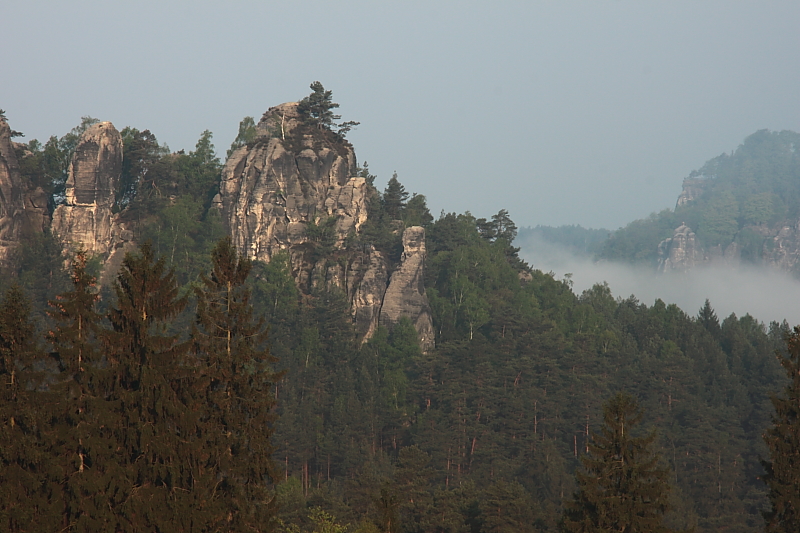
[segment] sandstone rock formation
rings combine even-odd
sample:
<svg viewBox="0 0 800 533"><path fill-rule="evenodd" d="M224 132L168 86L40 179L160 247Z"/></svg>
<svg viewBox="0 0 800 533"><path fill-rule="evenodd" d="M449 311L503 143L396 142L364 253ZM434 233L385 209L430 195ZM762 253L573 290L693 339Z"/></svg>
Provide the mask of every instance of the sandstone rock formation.
<svg viewBox="0 0 800 533"><path fill-rule="evenodd" d="M431 311L425 291L424 282L424 266L426 257L425 230L421 227L416 226L407 228L403 234L403 253L400 266L392 274L384 297L380 315L380 322L390 327L395 324L403 317L409 318L417 331L422 350L426 351L432 348L434 343L434 330L431 317Z"/></svg>
<svg viewBox="0 0 800 533"><path fill-rule="evenodd" d="M765 241L763 256L765 262L771 266L787 272L797 272L800 267L800 220L796 220L791 224L782 224L773 230Z"/></svg>
<svg viewBox="0 0 800 533"><path fill-rule="evenodd" d="M676 205L676 209L692 202L701 196L704 191L704 179L700 178L688 178L688 177L683 180L682 191L677 200Z"/></svg>
<svg viewBox="0 0 800 533"><path fill-rule="evenodd" d="M433 347L433 330L430 311L422 282L425 257L424 232L423 228L407 228L403 236L405 250L400 266L391 274L388 259L378 250L347 251L343 245L348 236L358 234L367 220L368 203L372 190L364 178L355 176L356 159L351 145L331 132L308 127L301 122L296 103L287 103L268 109L257 126L258 137L256 141L240 148L231 155L223 169L219 194L211 203L221 210L234 244L243 254L252 259L268 261L277 253L284 251L290 254L293 276L300 289L307 294L320 285L338 287L346 293L359 337L367 340L381 323L391 328L403 316L408 316L416 326L423 349ZM328 253L321 257L315 252L324 247ZM331 252L337 259L331 262Z"/></svg>
<svg viewBox="0 0 800 533"><path fill-rule="evenodd" d="M674 230L673 238L666 239L658 245L659 262L658 269L661 272L676 271L684 271L693 267L704 258L697 245L695 234L687 225L683 224Z"/></svg>
<svg viewBox="0 0 800 533"><path fill-rule="evenodd" d="M350 145L343 142L333 145L321 143L311 135L296 136L293 131L297 123L297 103L289 103L270 109L257 126L261 136L253 145L240 148L230 157L223 170L220 193L223 215L232 231L234 244L250 258L268 261L275 253L301 245L309 240L307 229L309 224L322 224L330 217L335 217L335 246L339 247L350 232L357 232L367 219L367 185L364 178L353 177L356 164L355 156ZM276 124L283 125L280 137L267 134ZM293 136L288 142L282 136ZM293 254L293 262L298 260L297 254ZM302 267L295 263L296 269Z"/></svg>
<svg viewBox="0 0 800 533"><path fill-rule="evenodd" d="M359 338L368 339L373 335L381 320L381 311L389 282L388 264L382 253L372 249L368 256L368 266L361 279L351 278L349 286L354 288L351 300L351 307ZM357 267L351 270L357 272Z"/></svg>
<svg viewBox="0 0 800 533"><path fill-rule="evenodd" d="M33 189L20 176L18 163L15 148L21 146L11 141L11 129L4 118L0 116L0 262L6 261L14 247L26 236L43 231L49 224L48 199L46 193L40 188Z"/></svg>
<svg viewBox="0 0 800 533"><path fill-rule="evenodd" d="M66 184L66 202L55 209L52 225L53 231L59 235L66 247L73 250L81 246L90 253L108 257L120 239L118 234L121 230L115 227L112 209L114 204L116 185L122 171L123 145L121 135L110 122L101 122L91 126L83 133L73 155Z"/></svg>
<svg viewBox="0 0 800 533"><path fill-rule="evenodd" d="M18 239L18 213L24 209L24 205L19 182L18 164L11 140L11 130L6 121L0 117L0 260L5 260Z"/></svg>

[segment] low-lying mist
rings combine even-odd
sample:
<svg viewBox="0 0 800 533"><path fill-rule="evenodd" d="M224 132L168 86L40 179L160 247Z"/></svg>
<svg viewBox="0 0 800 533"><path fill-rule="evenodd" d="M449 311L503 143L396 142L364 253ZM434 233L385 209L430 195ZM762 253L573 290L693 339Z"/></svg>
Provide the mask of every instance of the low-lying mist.
<svg viewBox="0 0 800 533"><path fill-rule="evenodd" d="M800 323L800 282L787 274L766 268L747 265L720 265L696 267L688 272L659 274L651 268L618 263L602 262L595 263L590 256L577 254L561 246L535 238L530 238L516 244L521 247L520 256L534 268L547 272L552 271L559 280L571 273L576 295L597 283L608 282L613 295L624 298L633 295L643 303L651 305L659 298L668 304L675 303L690 316L695 316L708 298L720 320L734 313L738 316L749 314L763 322L787 320L791 327Z"/></svg>

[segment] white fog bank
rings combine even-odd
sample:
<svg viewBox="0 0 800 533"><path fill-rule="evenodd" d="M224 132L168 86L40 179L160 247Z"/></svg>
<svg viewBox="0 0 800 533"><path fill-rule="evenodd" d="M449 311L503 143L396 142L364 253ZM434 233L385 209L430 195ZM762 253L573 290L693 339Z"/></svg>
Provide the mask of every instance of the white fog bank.
<svg viewBox="0 0 800 533"><path fill-rule="evenodd" d="M784 273L768 269L745 265L739 266L708 266L696 268L686 273L657 274L653 269L618 263L601 262L595 263L588 257L580 257L559 246L531 238L522 244L520 256L534 268L547 272L552 271L557 279L561 279L571 272L575 293L579 294L596 283L608 282L613 295L624 298L633 295L643 303L651 305L659 298L668 304L675 303L690 316L695 316L708 298L720 320L733 313L741 317L748 313L763 322L787 320L791 327L800 323L800 282Z"/></svg>

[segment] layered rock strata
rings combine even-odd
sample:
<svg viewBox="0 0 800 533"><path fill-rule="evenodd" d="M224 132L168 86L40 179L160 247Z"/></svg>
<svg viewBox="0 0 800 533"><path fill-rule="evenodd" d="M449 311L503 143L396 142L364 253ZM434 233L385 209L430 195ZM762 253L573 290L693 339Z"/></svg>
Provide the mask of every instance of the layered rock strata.
<svg viewBox="0 0 800 533"><path fill-rule="evenodd" d="M111 122L101 122L91 126L83 133L73 155L66 184L66 196L65 203L57 207L53 215L52 227L67 248L73 251L81 247L91 254L97 254L106 258L114 249L116 244L121 241L121 228L116 227L113 210L116 186L122 170L123 142L120 134Z"/></svg>

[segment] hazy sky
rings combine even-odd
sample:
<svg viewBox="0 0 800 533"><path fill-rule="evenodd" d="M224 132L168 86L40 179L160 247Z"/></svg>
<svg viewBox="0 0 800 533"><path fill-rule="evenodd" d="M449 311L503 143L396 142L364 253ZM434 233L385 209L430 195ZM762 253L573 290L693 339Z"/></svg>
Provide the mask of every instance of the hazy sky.
<svg viewBox="0 0 800 533"><path fill-rule="evenodd" d="M579 223L585 226L614 228L675 203L682 178L711 158L734 149L758 128L800 130L800 1L761 2L714 1L666 2L382 2L378 1L210 2L56 2L0 0L3 51L0 57L0 103L12 127L25 133L27 139L63 135L86 115L151 131L174 150L191 149L204 129L212 130L218 152L224 155L243 116L259 117L268 107L304 97L315 79L332 90L344 120L362 121L350 135L360 162L367 159L382 188L395 169L408 190L426 194L432 211L467 211L486 217L506 207L518 225Z"/></svg>

